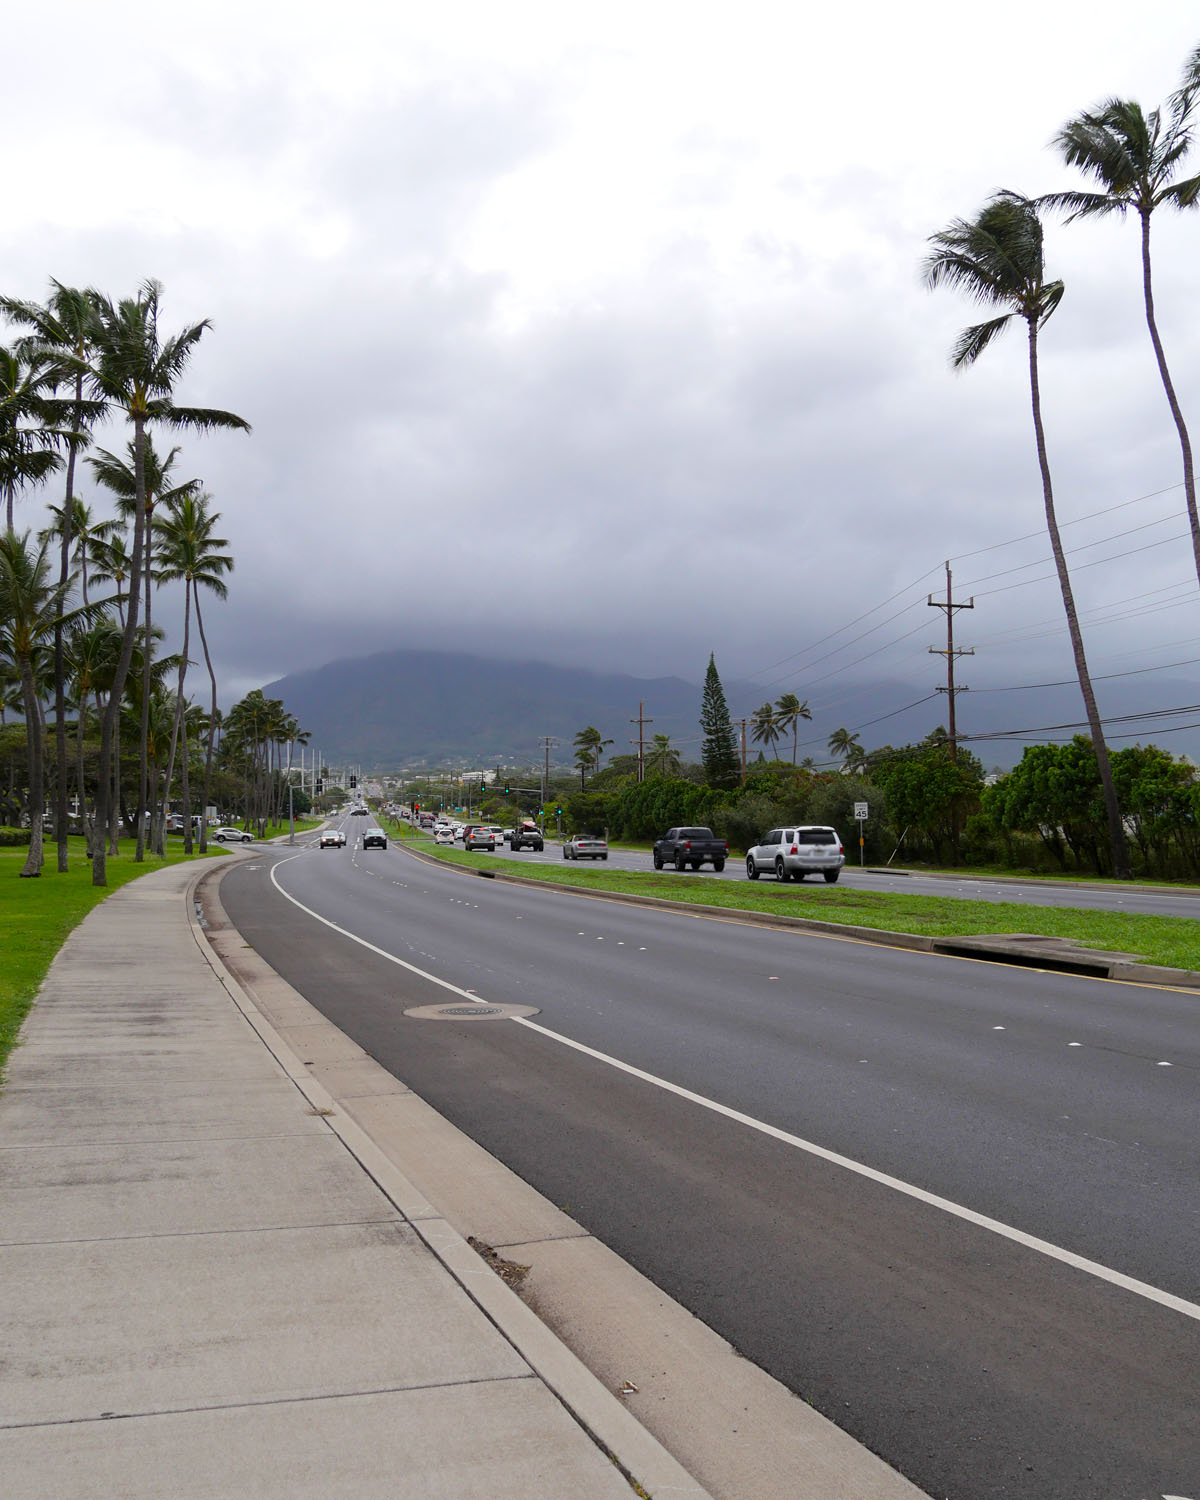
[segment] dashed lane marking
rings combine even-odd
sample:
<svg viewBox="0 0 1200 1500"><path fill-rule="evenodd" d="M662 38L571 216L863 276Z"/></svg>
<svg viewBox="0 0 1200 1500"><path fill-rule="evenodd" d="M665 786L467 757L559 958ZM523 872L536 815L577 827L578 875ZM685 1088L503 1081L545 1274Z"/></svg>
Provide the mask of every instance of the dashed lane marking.
<svg viewBox="0 0 1200 1500"><path fill-rule="evenodd" d="M525 1027L559 1044L704 1109L908 1197L1140 1297L1200 1322L1200 1304L1194 1303L1056 1245L748 1115L550 1029L529 1019L513 1017L510 1024ZM282 896L307 915L377 955L465 999L477 1000L476 994L420 968L375 945L317 913L282 888L276 872L300 854L271 866L270 879Z"/></svg>

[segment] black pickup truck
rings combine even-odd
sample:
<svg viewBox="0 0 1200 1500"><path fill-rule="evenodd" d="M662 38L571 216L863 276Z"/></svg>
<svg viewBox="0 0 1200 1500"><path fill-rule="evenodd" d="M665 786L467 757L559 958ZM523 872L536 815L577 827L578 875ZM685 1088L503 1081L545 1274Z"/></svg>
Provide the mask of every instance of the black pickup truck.
<svg viewBox="0 0 1200 1500"><path fill-rule="evenodd" d="M653 866L658 871L668 863L673 863L678 872L688 868L698 870L704 862L710 862L716 871L723 870L728 854L727 841L717 838L708 827L681 827L670 830L653 845Z"/></svg>

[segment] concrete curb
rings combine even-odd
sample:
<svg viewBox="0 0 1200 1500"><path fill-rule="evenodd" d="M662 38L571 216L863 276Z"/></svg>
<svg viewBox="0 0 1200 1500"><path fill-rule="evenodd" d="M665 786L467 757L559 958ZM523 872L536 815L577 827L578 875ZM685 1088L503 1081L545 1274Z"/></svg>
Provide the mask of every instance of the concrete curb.
<svg viewBox="0 0 1200 1500"><path fill-rule="evenodd" d="M681 1500L712 1500L707 1492L490 1268L445 1219L426 1201L356 1122L334 1108L335 1101L260 1012L209 941L196 915L196 894L202 881L215 877L218 884L231 864L198 870L185 889L189 927L197 947L232 1000L293 1083L450 1274L591 1437L619 1467L654 1499L679 1496Z"/></svg>

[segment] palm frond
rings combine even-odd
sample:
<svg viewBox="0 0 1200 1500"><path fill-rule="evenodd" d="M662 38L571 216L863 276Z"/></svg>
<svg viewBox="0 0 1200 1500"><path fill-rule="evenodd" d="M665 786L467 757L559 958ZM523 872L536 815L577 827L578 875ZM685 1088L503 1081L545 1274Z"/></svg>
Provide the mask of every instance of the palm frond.
<svg viewBox="0 0 1200 1500"><path fill-rule="evenodd" d="M1008 325L1016 314L1008 313L984 323L972 326L963 330L956 342L951 357L951 363L954 369L966 369L974 363L990 344Z"/></svg>
<svg viewBox="0 0 1200 1500"><path fill-rule="evenodd" d="M1191 178L1174 184L1161 193L1157 201L1170 203L1180 209L1195 207L1200 197L1200 174Z"/></svg>
<svg viewBox="0 0 1200 1500"><path fill-rule="evenodd" d="M1065 222L1069 224L1080 218L1105 215L1113 212L1124 216L1130 204L1124 198L1114 198L1104 194L1067 190L1041 195L1037 201L1039 208L1067 211L1068 216Z"/></svg>

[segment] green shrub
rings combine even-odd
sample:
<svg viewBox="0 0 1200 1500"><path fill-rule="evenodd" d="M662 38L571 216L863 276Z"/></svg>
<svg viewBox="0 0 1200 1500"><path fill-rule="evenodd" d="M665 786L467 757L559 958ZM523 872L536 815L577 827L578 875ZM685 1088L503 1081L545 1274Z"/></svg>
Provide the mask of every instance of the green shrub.
<svg viewBox="0 0 1200 1500"><path fill-rule="evenodd" d="M7 827L0 827L0 847L28 847L31 840L31 830Z"/></svg>

